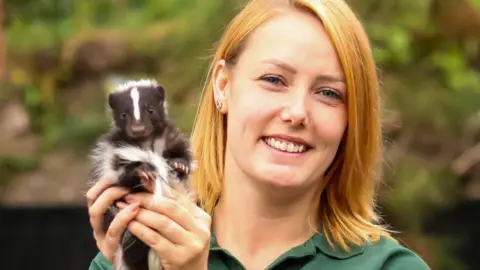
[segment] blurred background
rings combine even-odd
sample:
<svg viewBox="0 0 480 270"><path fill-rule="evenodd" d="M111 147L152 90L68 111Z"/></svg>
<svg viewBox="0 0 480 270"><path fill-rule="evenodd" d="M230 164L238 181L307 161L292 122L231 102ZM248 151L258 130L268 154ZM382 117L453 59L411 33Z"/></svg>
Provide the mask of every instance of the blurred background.
<svg viewBox="0 0 480 270"><path fill-rule="evenodd" d="M84 198L89 165L87 155L97 137L109 127L105 112L105 95L116 83L129 78L154 77L166 86L170 112L185 133L190 132L202 84L213 46L226 24L246 0L0 0L0 118L0 269L86 269L97 251L90 227ZM480 41L480 0L349 0L351 4L364 23L372 42L381 78L384 103L386 146L383 183L380 187L380 209L403 243L421 255L433 269L480 269L480 220Z"/></svg>

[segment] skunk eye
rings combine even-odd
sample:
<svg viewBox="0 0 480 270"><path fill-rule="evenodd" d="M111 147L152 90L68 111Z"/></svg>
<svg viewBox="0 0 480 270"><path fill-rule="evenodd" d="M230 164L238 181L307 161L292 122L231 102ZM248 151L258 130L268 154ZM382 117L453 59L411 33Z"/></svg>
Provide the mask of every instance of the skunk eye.
<svg viewBox="0 0 480 270"><path fill-rule="evenodd" d="M153 115L154 111L153 107L149 107L148 111L151 115L152 113Z"/></svg>
<svg viewBox="0 0 480 270"><path fill-rule="evenodd" d="M127 114L126 113L122 113L121 116L122 119L126 118Z"/></svg>

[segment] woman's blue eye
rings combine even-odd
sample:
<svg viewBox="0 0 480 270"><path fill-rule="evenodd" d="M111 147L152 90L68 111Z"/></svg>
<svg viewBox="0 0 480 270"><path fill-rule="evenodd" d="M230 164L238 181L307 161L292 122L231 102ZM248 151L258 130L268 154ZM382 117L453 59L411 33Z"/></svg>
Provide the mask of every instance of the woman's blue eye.
<svg viewBox="0 0 480 270"><path fill-rule="evenodd" d="M275 84L281 84L283 83L281 79L279 77L273 76L267 76L263 78L265 81Z"/></svg>
<svg viewBox="0 0 480 270"><path fill-rule="evenodd" d="M335 91L331 89L323 89L319 91L321 95L325 96L329 98L342 99L341 95L340 95Z"/></svg>

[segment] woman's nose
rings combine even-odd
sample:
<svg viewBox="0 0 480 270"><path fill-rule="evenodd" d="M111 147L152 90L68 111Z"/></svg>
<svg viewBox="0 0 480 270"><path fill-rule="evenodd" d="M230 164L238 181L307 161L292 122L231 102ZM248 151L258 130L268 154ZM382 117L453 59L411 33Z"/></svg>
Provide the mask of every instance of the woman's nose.
<svg viewBox="0 0 480 270"><path fill-rule="evenodd" d="M305 103L305 99L302 97L291 97L287 102L287 104L283 109L281 113L280 117L283 121L295 126L302 125L306 125L307 119L307 115Z"/></svg>

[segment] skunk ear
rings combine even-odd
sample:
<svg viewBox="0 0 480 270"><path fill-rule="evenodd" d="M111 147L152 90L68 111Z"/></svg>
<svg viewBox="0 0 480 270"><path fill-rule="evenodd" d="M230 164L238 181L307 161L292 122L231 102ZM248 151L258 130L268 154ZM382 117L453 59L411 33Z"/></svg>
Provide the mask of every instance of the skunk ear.
<svg viewBox="0 0 480 270"><path fill-rule="evenodd" d="M165 100L165 90L163 86L162 85L158 85L155 87L156 93L157 91L158 96L162 102Z"/></svg>
<svg viewBox="0 0 480 270"><path fill-rule="evenodd" d="M109 107L113 110L115 109L117 103L117 99L115 93L110 93L108 96L108 103Z"/></svg>

